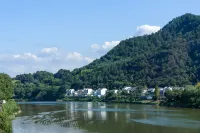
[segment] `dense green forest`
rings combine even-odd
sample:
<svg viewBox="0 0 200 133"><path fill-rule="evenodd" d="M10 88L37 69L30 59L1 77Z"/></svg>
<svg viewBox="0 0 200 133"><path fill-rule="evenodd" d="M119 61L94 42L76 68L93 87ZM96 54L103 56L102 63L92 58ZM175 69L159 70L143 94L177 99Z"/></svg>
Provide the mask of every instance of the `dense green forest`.
<svg viewBox="0 0 200 133"><path fill-rule="evenodd" d="M162 87L167 86L183 86L197 83L200 79L200 16L190 14L186 14L172 20L159 31L156 33L149 35L140 36L127 39L122 41L114 48L105 55L86 66L76 69L71 72L67 70L61 69L55 74L43 71L39 71L35 73L18 75L14 78L15 86L15 98L19 99L40 100L55 100L63 97L65 90L70 88L79 89L85 87L90 87L94 89L101 87L105 87L109 89L119 89L127 85L136 86L140 85L141 86L155 87L157 85Z"/></svg>

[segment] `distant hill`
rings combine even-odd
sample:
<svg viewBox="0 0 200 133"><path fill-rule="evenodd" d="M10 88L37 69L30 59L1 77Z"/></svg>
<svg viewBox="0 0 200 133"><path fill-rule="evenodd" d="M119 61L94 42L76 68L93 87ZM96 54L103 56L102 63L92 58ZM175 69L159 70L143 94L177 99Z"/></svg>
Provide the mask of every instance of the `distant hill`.
<svg viewBox="0 0 200 133"><path fill-rule="evenodd" d="M27 74L17 75L15 78L15 98L19 99L40 100L54 100L63 97L66 90L70 88L79 89L85 87L90 87L94 89L101 87L106 87L109 89L121 88L128 85L135 86L143 86L154 87L155 85L162 86L183 86L189 84L194 84L200 80L200 16L189 14L184 15L176 18L171 21L159 31L153 34L135 37L124 40L105 55L86 66L75 70L71 72L67 70L61 69L55 74L44 71L39 71L33 74Z"/></svg>

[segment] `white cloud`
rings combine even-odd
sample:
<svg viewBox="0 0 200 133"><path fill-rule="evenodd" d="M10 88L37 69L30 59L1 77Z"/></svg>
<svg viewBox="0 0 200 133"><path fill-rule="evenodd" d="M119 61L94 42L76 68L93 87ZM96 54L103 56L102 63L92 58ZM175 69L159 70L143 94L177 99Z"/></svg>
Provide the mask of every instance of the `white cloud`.
<svg viewBox="0 0 200 133"><path fill-rule="evenodd" d="M92 49L97 50L101 48L98 44L92 44L91 47Z"/></svg>
<svg viewBox="0 0 200 133"><path fill-rule="evenodd" d="M67 60L76 61L85 61L89 63L91 63L94 59L87 57L82 56L80 53L74 52L72 53L68 53L67 56L66 60L67 58Z"/></svg>
<svg viewBox="0 0 200 133"><path fill-rule="evenodd" d="M81 54L76 52L72 52L74 53L68 53L67 56L67 60L75 60L76 61L84 59L83 58Z"/></svg>
<svg viewBox="0 0 200 133"><path fill-rule="evenodd" d="M120 43L120 41L112 41L110 42L105 42L104 46L103 44L102 47L103 49L108 50L112 49L114 47Z"/></svg>
<svg viewBox="0 0 200 133"><path fill-rule="evenodd" d="M106 53L114 47L118 45L120 42L121 41L113 41L109 42L105 42L103 45L93 44L89 47L91 47L93 51L97 52L102 55Z"/></svg>
<svg viewBox="0 0 200 133"><path fill-rule="evenodd" d="M93 61L93 59L88 57L84 56L77 52L73 52L69 53L63 51L57 48L53 47L54 48L45 48L35 54L31 53L15 54L0 54L0 63L1 61L0 68L0 72L3 72L8 74L12 76L12 77L18 75L16 74L31 73L38 71L44 70L56 73L60 68L72 70L75 68L81 67ZM41 52L47 53L47 55L45 56L41 55Z"/></svg>
<svg viewBox="0 0 200 133"><path fill-rule="evenodd" d="M140 25L142 26L138 26L136 30L135 36L150 35L148 34L154 33L160 30L162 28L160 26L156 26L144 25Z"/></svg>
<svg viewBox="0 0 200 133"><path fill-rule="evenodd" d="M41 52L46 54L57 53L58 52L58 48L56 47L52 47L50 48L43 48L41 51Z"/></svg>
<svg viewBox="0 0 200 133"><path fill-rule="evenodd" d="M15 59L19 59L28 60L32 59L38 61L36 60L40 60L38 59L40 58L35 55L31 53L25 53L23 54L19 55L21 54L13 55L14 60Z"/></svg>

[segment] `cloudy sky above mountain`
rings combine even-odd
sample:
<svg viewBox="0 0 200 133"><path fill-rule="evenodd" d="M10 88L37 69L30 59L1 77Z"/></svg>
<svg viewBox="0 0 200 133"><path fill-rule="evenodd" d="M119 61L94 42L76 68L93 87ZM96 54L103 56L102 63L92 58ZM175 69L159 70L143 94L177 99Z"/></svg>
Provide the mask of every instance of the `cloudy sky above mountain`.
<svg viewBox="0 0 200 133"><path fill-rule="evenodd" d="M32 73L38 71L44 71L42 70L49 71L54 73L56 72L60 69L63 68L71 70L81 67L90 63L96 58L92 57L89 57L85 56L80 53L76 52L68 52L63 49L60 49L56 47L50 47L46 48L43 48L35 53L27 52L15 54L8 54L4 53L0 54L0 63L1 61L0 68L1 72L3 72L7 73L12 76L14 76L18 74L28 73ZM121 41L112 41L110 42L105 42L105 43L101 45L97 44L93 44L89 47L91 48L90 52L96 52L99 56L95 57L97 58L105 54L114 47L118 45ZM144 27L140 30L137 29L135 35L140 35L149 34L153 33L159 30L159 28L155 29L155 26L151 26L147 25L149 26L145 29L145 27L141 26L138 27ZM143 34L141 34L141 30L142 30Z"/></svg>
<svg viewBox="0 0 200 133"><path fill-rule="evenodd" d="M1 1L0 4L0 61L0 72L7 73L13 77L18 74L27 73L32 73L36 71L44 70L56 73L60 68L72 70L76 68L84 66L103 55L119 44L121 40L131 37L154 33L158 31L162 27L170 20L187 12L190 12L196 14L200 14L198 5L199 1L195 0L192 3L179 0L175 1L170 0L164 2L159 0L151 1L133 1L129 0L121 1L105 1L107 0L97 1L87 0L78 2L61 0L56 1L52 0L44 1L39 0L29 1L18 1L13 0L9 1ZM176 4L181 5L178 11L176 5Z"/></svg>

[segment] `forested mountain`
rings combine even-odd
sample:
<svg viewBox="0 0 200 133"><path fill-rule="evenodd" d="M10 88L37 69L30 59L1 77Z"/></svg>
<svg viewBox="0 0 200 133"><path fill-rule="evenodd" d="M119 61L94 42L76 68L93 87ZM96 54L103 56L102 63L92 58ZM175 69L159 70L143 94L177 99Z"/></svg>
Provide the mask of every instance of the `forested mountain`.
<svg viewBox="0 0 200 133"><path fill-rule="evenodd" d="M85 86L102 85L106 84L108 88L114 88L122 85L120 84L131 84L140 85L155 86L156 84L161 86L174 85L181 86L187 84L193 83L200 79L199 75L200 47L200 16L190 14L186 14L182 16L174 19L165 26L158 32L154 34L136 37L124 40L120 42L121 43L106 54L106 55L86 66L80 69L77 69L72 72L74 76L83 81Z"/></svg>
<svg viewBox="0 0 200 133"><path fill-rule="evenodd" d="M195 83L200 80L200 17L192 14L186 14L176 18L171 21L158 32L150 35L140 36L127 39L122 41L114 48L105 55L86 66L75 70L71 72L70 71L61 69L55 74L44 72L37 72L33 74L16 75L17 84L16 91L18 98L20 98L19 94L22 93L17 91L19 87L23 88L34 88L30 95L34 94L33 98L37 97L42 98L47 93L40 88L45 88L50 91L52 97L57 98L60 92L64 92L65 88L74 88L76 89L84 87L91 87L95 89L99 87L106 87L109 89L121 88L127 85L146 85L149 87L154 87L155 85L164 86L182 86Z"/></svg>

